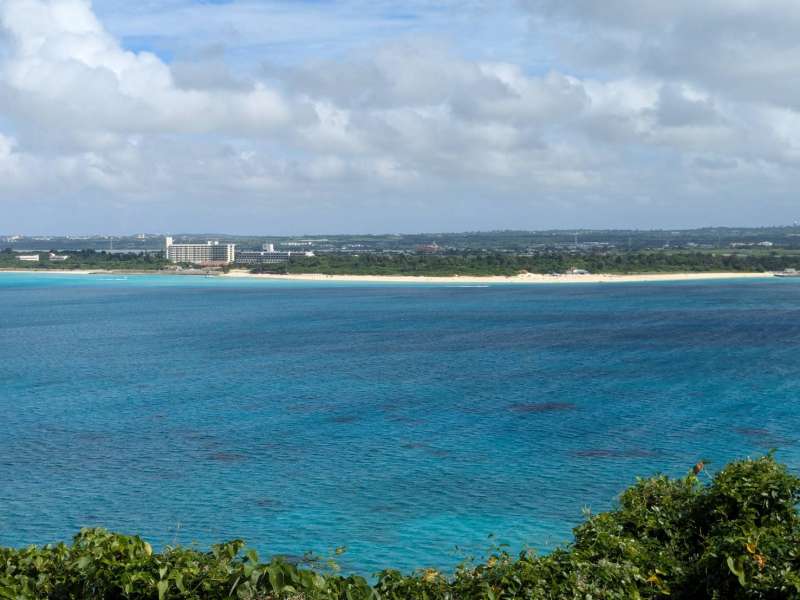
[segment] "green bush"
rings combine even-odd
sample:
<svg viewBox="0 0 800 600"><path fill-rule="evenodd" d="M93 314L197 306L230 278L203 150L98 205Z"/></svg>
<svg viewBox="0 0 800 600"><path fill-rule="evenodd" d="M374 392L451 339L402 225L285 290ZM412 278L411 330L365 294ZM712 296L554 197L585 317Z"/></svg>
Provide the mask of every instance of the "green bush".
<svg viewBox="0 0 800 600"><path fill-rule="evenodd" d="M712 599L719 600L800 598L800 521L796 507L800 498L800 480L769 456L758 459L734 462L718 472L708 484L702 484L696 472L678 480L661 476L640 480L622 495L616 510L589 516L576 530L573 544L541 557L528 551L516 556L497 551L480 565L463 564L450 576L429 569L406 575L392 569L379 573L373 586L361 577L299 567L277 558L265 563L239 540L214 546L207 552L175 546L156 553L142 538L111 533L101 529L83 529L69 546L62 544L20 549L0 548L0 599L118 599L371 600L543 599L547 600Z"/></svg>

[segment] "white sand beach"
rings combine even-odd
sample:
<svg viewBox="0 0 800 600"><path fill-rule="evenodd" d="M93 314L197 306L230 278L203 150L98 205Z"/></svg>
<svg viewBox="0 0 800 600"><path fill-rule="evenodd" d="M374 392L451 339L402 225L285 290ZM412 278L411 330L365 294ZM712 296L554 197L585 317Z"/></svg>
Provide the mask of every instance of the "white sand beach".
<svg viewBox="0 0 800 600"><path fill-rule="evenodd" d="M267 279L294 281L366 282L383 283L445 283L468 284L504 283L523 284L582 283L654 282L665 281L694 281L728 279L759 278L772 277L772 273L667 273L620 275L607 274L563 275L524 274L513 276L442 276L352 275L296 274L281 275L277 274L254 274L244 270L232 270L228 273L219 275L223 277Z"/></svg>
<svg viewBox="0 0 800 600"><path fill-rule="evenodd" d="M90 270L68 269L0 269L0 273L17 274L29 274L33 273L40 274L67 275L80 275L103 274L108 274L113 272L111 271Z"/></svg>
<svg viewBox="0 0 800 600"><path fill-rule="evenodd" d="M218 277L292 281L335 282L408 283L434 283L474 285L496 283L524 284L587 283L655 282L766 278L774 277L772 273L732 272L633 274L628 275L606 274L596 274L576 275L572 274L550 275L526 273L514 276L423 276L377 275L273 274L255 274L243 269L234 269L227 273L201 271L186 272L104 270L9 269L0 269L0 273L20 274L83 275L171 275L202 276L209 274Z"/></svg>

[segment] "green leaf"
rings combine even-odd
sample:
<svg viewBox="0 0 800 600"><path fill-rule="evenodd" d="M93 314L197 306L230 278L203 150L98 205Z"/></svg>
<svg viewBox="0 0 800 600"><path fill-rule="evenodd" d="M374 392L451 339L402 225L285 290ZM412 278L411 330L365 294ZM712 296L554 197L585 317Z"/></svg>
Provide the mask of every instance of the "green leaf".
<svg viewBox="0 0 800 600"><path fill-rule="evenodd" d="M159 600L164 600L167 591L169 586L168 580L162 580L157 583L158 594Z"/></svg>
<svg viewBox="0 0 800 600"><path fill-rule="evenodd" d="M174 577L175 582L177 589L181 592L185 592L186 590L183 580L183 574L179 572L179 573L175 574Z"/></svg>
<svg viewBox="0 0 800 600"><path fill-rule="evenodd" d="M746 574L744 568L744 558L740 557L735 560L734 561L733 557L728 556L726 560L727 565L730 570L733 574L737 576L740 585L744 587L746 584Z"/></svg>

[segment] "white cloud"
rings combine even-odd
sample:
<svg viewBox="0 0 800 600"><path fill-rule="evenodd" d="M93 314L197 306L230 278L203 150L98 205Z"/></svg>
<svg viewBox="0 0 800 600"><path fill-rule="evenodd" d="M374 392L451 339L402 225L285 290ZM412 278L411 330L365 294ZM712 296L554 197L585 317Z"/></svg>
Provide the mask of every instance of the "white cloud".
<svg viewBox="0 0 800 600"><path fill-rule="evenodd" d="M685 81L716 94L743 101L758 101L800 108L800 89L795 83L795 66L800 58L800 4L792 0L706 0L701 5L691 0L610 0L603 2L580 0L565 2L554 0L518 0L533 18L534 28L553 27L554 21L566 27L561 39L562 58L616 74L623 73L651 77L664 81Z"/></svg>
<svg viewBox="0 0 800 600"><path fill-rule="evenodd" d="M5 86L12 98L9 110L51 125L62 124L76 130L96 129L120 133L139 132L171 133L236 132L240 134L271 131L290 122L292 113L284 98L261 83L246 91L217 92L182 89L176 85L170 68L154 55L146 52L135 53L123 50L95 18L87 0L7 0L0 8L0 22L6 31L11 49L0 71Z"/></svg>
<svg viewBox="0 0 800 600"><path fill-rule="evenodd" d="M788 190L797 182L800 151L799 91L792 74L799 51L800 9L781 1L712 0L700 15L689 2L614 0L607 3L518 0L528 16L530 35L558 43L525 63L515 59L526 41L497 41L480 57L457 30L478 31L477 19L522 20L523 13L508 14L510 2L495 4L472 0L462 13L456 3L418 0L406 7L411 16L388 14L395 3L376 3L368 10L354 0L337 4L336 22L348 22L360 35L375 28L376 36L328 53L331 31L322 7L238 1L231 5L192 7L182 0L116 7L139 15L132 28L145 28L154 15L166 15L171 34L221 26L218 20L228 16L237 35L259 36L258 45L305 42L296 62L259 56L260 68L247 71L226 61L226 47L205 45L202 51L170 62L153 52L128 50L100 21L87 0L1 0L0 15L0 200L56 197L59 206L74 204L90 212L168 202L195 209L213 222L223 196L231 207L274 216L279 208L295 218L318 219L313 227L352 226L347 210L367 211L367 226L378 229L384 220L416 229L515 226L689 224L730 203L764 220L766 212L747 203L750 195L773 198L773 206L786 216ZM311 29L294 36L280 27L310 15ZM460 24L442 36L445 18L456 14ZM491 222L482 222L488 206L494 209ZM496 50L514 46L509 56L498 56ZM421 18L433 20L436 26L422 26Z"/></svg>

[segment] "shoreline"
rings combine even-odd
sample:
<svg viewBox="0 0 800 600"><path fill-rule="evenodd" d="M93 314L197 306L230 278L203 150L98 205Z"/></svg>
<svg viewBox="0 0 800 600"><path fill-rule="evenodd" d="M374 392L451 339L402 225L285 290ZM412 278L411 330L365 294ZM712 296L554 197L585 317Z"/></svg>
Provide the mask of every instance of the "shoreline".
<svg viewBox="0 0 800 600"><path fill-rule="evenodd" d="M476 285L493 283L516 284L593 283L656 282L702 281L707 280L773 278L773 273L745 272L702 272L619 274L555 275L530 273L511 276L476 276L472 275L434 276L392 275L337 275L315 274L255 274L245 270L232 270L227 273L157 271L36 269L0 269L0 274L105 275L131 275L220 277L220 278L310 282L389 283L435 283Z"/></svg>
<svg viewBox="0 0 800 600"><path fill-rule="evenodd" d="M344 282L403 283L439 283L478 284L501 283L524 284L582 283L658 282L663 281L691 281L731 279L773 278L773 273L733 272L632 274L628 275L609 274L561 275L525 274L513 276L422 276L396 275L336 275L314 274L255 274L242 270L233 270L218 276L232 278L266 279L283 281Z"/></svg>
<svg viewBox="0 0 800 600"><path fill-rule="evenodd" d="M114 273L111 271L94 271L78 269L73 270L61 269L0 269L0 274L4 273L13 274L39 273L44 274L68 274L89 275L97 273L98 274L107 274Z"/></svg>
<svg viewBox="0 0 800 600"><path fill-rule="evenodd" d="M31 274L78 275L149 275L167 276L169 275L184 276L205 276L210 273L203 271L191 271L187 270L177 272L173 271L151 270L126 270L122 269L112 270L95 269L91 270L83 269L4 269L0 268L0 274L6 273L11 274ZM218 274L212 273L210 274L215 276Z"/></svg>

